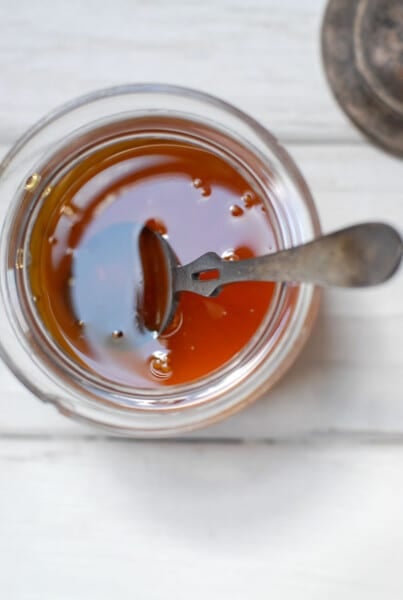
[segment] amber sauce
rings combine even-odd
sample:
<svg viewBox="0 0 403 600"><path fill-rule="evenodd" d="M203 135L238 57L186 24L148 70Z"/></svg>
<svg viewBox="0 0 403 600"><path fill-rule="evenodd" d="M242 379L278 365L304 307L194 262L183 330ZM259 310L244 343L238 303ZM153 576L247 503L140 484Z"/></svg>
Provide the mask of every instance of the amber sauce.
<svg viewBox="0 0 403 600"><path fill-rule="evenodd" d="M48 332L62 351L83 368L116 383L146 388L186 383L206 375L220 367L245 347L266 315L274 294L274 285L269 283L244 283L227 286L217 298L206 298L183 292L175 319L167 331L159 337L143 328L137 310L137 300L141 291L142 276L138 247L138 234L145 223L166 236L183 265L210 249L228 260L242 259L273 251L274 235L263 202L236 168L214 153L186 144L155 139L135 142L116 142L84 158L47 191L33 227L30 244L31 261L30 282L38 314Z"/></svg>

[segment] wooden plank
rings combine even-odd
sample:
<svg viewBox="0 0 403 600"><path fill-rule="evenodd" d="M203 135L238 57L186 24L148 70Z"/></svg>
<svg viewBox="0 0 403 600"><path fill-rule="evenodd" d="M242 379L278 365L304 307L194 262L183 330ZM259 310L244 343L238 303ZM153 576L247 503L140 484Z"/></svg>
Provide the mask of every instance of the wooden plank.
<svg viewBox="0 0 403 600"><path fill-rule="evenodd" d="M326 291L319 321L310 341L297 363L267 397L245 411L222 424L193 435L197 437L289 439L323 434L328 431L371 435L375 432L382 434L398 434L403 432L403 354L403 278L400 272L393 281L377 289L362 291ZM298 145L289 147L310 183L326 230L360 220L384 219L403 227L403 207L401 185L402 163L367 146L341 145L336 147L324 145L313 146ZM75 424L60 416L50 407L40 404L18 383L2 364L0 370L0 432L15 435L53 434L82 435L92 431Z"/></svg>
<svg viewBox="0 0 403 600"><path fill-rule="evenodd" d="M376 600L402 597L401 561L403 541L401 514L403 447L390 445L343 446L336 444L270 446L263 444L153 444L116 442L40 441L0 442L0 585L3 597L24 600L139 598L215 599L270 598L313 600Z"/></svg>
<svg viewBox="0 0 403 600"><path fill-rule="evenodd" d="M330 93L322 69L320 51L320 25L326 0L256 0L246 3L242 0L171 1L121 0L104 4L101 12L95 0L88 0L84 6L76 2L60 2L56 11L51 0L36 3L20 0L17 11L10 0L0 2L0 62L1 82L0 107L0 142L12 141L45 113L68 100L99 88L130 82L156 81L194 87L219 96L253 115L284 140L359 140L360 136L340 111Z"/></svg>

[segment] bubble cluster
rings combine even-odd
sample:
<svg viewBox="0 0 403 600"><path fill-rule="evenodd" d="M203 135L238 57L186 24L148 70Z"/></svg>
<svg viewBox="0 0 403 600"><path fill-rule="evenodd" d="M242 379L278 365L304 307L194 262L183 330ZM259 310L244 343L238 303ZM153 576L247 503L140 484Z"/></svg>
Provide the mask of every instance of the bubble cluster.
<svg viewBox="0 0 403 600"><path fill-rule="evenodd" d="M154 352L150 358L149 365L151 374L155 377L159 379L165 379L169 378L172 374L172 370L170 362L169 353L166 351L159 350Z"/></svg>
<svg viewBox="0 0 403 600"><path fill-rule="evenodd" d="M255 205L259 203L259 201L251 191L248 191L243 194L242 198L241 198L245 207L246 208L250 208Z"/></svg>
<svg viewBox="0 0 403 600"><path fill-rule="evenodd" d="M233 205L231 205L230 209L231 215L235 217L239 217L243 215L244 213L244 211L239 205L235 204Z"/></svg>
<svg viewBox="0 0 403 600"><path fill-rule="evenodd" d="M207 197L211 195L211 188L208 184L204 183L202 179L198 178L194 178L192 182L193 187L199 190L202 197Z"/></svg>
<svg viewBox="0 0 403 600"><path fill-rule="evenodd" d="M246 209L250 209L254 207L262 206L262 200L251 191L248 191L243 194L242 199L244 205Z"/></svg>

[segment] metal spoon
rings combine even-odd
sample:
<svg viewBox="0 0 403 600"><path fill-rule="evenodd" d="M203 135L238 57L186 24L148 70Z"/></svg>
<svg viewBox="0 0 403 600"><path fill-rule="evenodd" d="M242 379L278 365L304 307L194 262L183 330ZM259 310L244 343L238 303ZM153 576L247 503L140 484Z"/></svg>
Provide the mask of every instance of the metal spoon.
<svg viewBox="0 0 403 600"><path fill-rule="evenodd" d="M240 261L225 261L213 252L208 252L187 265L180 266L177 258L169 244L162 236L145 226L140 233L139 246L143 272L144 284L142 299L142 316L147 329L161 333L167 328L175 313L180 292L187 291L204 296L215 296L220 293L222 286L236 282L253 281L303 282L326 286L357 287L371 286L384 282L392 276L401 262L403 244L399 233L391 226L381 223L367 223L353 226L320 237L309 243L271 254Z"/></svg>

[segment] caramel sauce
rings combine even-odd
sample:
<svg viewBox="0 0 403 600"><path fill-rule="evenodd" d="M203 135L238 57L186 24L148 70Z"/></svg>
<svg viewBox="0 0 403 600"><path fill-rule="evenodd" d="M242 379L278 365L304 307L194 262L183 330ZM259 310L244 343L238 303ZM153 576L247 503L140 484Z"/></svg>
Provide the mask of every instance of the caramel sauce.
<svg viewBox="0 0 403 600"><path fill-rule="evenodd" d="M216 298L205 298L189 293L182 293L176 315L168 330L158 337L143 326L137 310L142 278L138 244L139 233L145 224L167 237L182 265L209 251L214 251L227 260L239 260L272 251L275 243L273 231L262 201L238 169L216 154L185 142L178 143L153 136L153 139L114 142L83 157L47 189L31 233L29 278L37 312L48 332L63 352L85 369L115 383L146 388L186 383L211 373L240 352L254 334L266 315L274 294L274 284L245 282L228 286Z"/></svg>

